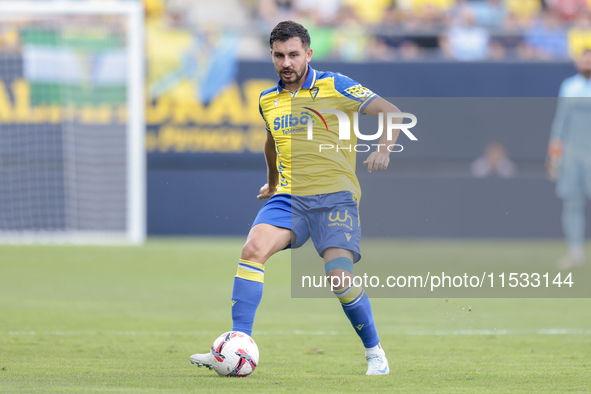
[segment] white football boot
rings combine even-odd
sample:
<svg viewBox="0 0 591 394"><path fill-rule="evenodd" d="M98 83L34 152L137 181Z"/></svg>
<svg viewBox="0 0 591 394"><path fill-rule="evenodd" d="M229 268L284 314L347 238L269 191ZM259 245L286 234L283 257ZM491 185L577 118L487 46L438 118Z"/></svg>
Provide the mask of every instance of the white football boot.
<svg viewBox="0 0 591 394"><path fill-rule="evenodd" d="M365 375L388 375L390 371L389 367L388 362L385 356L385 353L381 354L371 354L366 357L368 365L368 369Z"/></svg>
<svg viewBox="0 0 591 394"><path fill-rule="evenodd" d="M207 353L203 354L195 354L191 356L190 357L190 362L193 364L197 364L199 368L200 367L205 366L206 368L213 369L213 366L211 362L211 353Z"/></svg>
<svg viewBox="0 0 591 394"><path fill-rule="evenodd" d="M557 267L560 270L568 270L582 267L584 264L584 259L582 258L578 258L570 254L569 254L564 257L558 262Z"/></svg>

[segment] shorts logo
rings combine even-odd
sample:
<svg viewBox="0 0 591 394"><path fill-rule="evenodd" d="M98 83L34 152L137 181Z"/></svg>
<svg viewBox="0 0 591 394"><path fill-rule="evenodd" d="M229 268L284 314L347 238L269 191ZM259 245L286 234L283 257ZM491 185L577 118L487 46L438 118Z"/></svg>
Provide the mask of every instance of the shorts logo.
<svg viewBox="0 0 591 394"><path fill-rule="evenodd" d="M357 325L356 327L359 331L363 328L364 324L359 324L361 325Z"/></svg>
<svg viewBox="0 0 591 394"><path fill-rule="evenodd" d="M235 300L231 300L231 306L233 307L236 303L237 301Z"/></svg>
<svg viewBox="0 0 591 394"><path fill-rule="evenodd" d="M336 218L333 218L333 214L332 211L329 215L329 222L333 222L328 225L329 227L334 226L343 226L349 229L350 230L352 230L353 222L352 218L348 214L348 210L346 210L344 214L344 216L341 220L340 214L340 210L336 212Z"/></svg>
<svg viewBox="0 0 591 394"><path fill-rule="evenodd" d="M348 233L345 233L345 235L347 239L347 241L350 241L351 237L352 236Z"/></svg>

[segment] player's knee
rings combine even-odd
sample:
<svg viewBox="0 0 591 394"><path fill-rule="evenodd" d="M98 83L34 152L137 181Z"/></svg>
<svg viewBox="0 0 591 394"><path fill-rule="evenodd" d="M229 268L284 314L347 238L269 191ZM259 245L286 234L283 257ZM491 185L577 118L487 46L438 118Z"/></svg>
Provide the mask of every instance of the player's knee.
<svg viewBox="0 0 591 394"><path fill-rule="evenodd" d="M337 291L348 288L352 285L353 273L353 263L351 259L343 256L332 259L325 263L325 272L328 280L331 286L332 291Z"/></svg>
<svg viewBox="0 0 591 394"><path fill-rule="evenodd" d="M242 249L241 258L242 259L262 264L264 264L268 258L268 251L267 251L264 243L256 238L247 240Z"/></svg>
<svg viewBox="0 0 591 394"><path fill-rule="evenodd" d="M350 287L353 283L353 275L350 273L341 269L333 269L326 273L327 278L328 282L333 290L333 291L337 291L346 288Z"/></svg>

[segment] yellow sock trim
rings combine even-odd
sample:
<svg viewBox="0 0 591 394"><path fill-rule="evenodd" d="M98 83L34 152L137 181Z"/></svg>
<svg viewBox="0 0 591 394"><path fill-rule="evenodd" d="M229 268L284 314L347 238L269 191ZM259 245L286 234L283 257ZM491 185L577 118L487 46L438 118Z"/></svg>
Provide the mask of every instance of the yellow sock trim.
<svg viewBox="0 0 591 394"><path fill-rule="evenodd" d="M239 263L263 270L263 271L265 270L265 266L264 265L259 263L253 262L247 260L239 259Z"/></svg>
<svg viewBox="0 0 591 394"><path fill-rule="evenodd" d="M334 292L336 296L337 294L337 297L342 293L347 290L349 289L349 287L345 287L339 290L335 290Z"/></svg>
<svg viewBox="0 0 591 394"><path fill-rule="evenodd" d="M251 262L246 260L240 259L239 262L236 276L243 279L263 283L264 281L264 265L255 262Z"/></svg>
<svg viewBox="0 0 591 394"><path fill-rule="evenodd" d="M346 304L351 302L357 298L362 292L362 288L360 287L352 287L347 293L342 296L338 294L345 292L346 288L339 291L335 291L335 293L337 297L340 301L341 303Z"/></svg>

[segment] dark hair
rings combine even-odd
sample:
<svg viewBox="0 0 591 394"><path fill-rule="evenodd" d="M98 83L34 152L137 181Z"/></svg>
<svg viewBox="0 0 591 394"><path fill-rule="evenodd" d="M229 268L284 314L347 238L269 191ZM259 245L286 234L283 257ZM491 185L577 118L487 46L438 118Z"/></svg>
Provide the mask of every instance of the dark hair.
<svg viewBox="0 0 591 394"><path fill-rule="evenodd" d="M273 43L276 41L285 42L291 38L298 37L302 40L302 45L306 48L310 48L311 40L309 34L306 28L300 24L290 20L286 21L283 21L277 24L272 31L270 35L270 47L272 48Z"/></svg>

